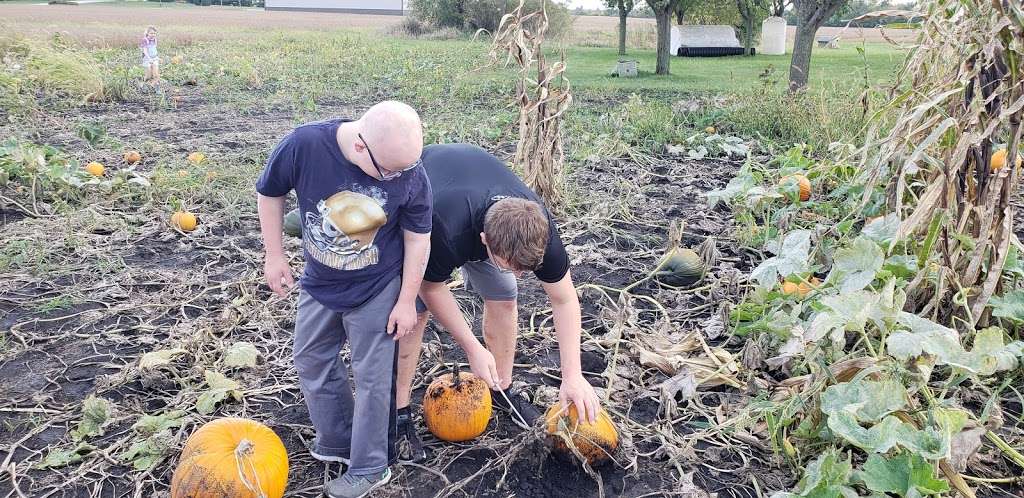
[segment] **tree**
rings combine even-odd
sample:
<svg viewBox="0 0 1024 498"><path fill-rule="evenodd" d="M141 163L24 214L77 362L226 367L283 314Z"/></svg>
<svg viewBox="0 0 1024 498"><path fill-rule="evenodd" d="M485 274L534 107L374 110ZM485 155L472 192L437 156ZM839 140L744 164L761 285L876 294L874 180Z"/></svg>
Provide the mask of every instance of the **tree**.
<svg viewBox="0 0 1024 498"><path fill-rule="evenodd" d="M797 26L790 71L790 91L794 92L805 87L808 80L811 56L816 33L823 23L831 17L848 0L792 0L797 18Z"/></svg>
<svg viewBox="0 0 1024 498"><path fill-rule="evenodd" d="M634 0L606 0L606 5L610 8L617 8L619 19L618 36L619 34L619 55L626 55L626 43L627 17L634 7Z"/></svg>
<svg viewBox="0 0 1024 498"><path fill-rule="evenodd" d="M742 39L745 55L752 55L752 49L755 41L760 33L761 24L767 16L772 5L772 0L736 0L736 7L739 12L740 20L736 27Z"/></svg>
<svg viewBox="0 0 1024 498"><path fill-rule="evenodd" d="M791 0L770 0L771 15L775 17L783 17L785 13L786 8L791 4Z"/></svg>
<svg viewBox="0 0 1024 498"><path fill-rule="evenodd" d="M677 10L681 3L685 2L691 3L697 0L646 0L647 4L654 13L657 27L657 51L656 74L661 75L666 75L670 74L671 40L671 23L673 14L677 14Z"/></svg>

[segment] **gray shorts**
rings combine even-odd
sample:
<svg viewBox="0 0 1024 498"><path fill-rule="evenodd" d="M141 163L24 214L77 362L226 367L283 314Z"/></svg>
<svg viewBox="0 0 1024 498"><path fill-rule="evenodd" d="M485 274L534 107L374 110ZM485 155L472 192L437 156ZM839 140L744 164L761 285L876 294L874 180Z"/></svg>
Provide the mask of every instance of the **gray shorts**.
<svg viewBox="0 0 1024 498"><path fill-rule="evenodd" d="M487 259L482 261L468 262L460 268L467 290L473 290L486 301L511 301L516 300L518 293L517 279L513 274L503 273ZM426 305L417 296L416 307L418 314L428 311Z"/></svg>

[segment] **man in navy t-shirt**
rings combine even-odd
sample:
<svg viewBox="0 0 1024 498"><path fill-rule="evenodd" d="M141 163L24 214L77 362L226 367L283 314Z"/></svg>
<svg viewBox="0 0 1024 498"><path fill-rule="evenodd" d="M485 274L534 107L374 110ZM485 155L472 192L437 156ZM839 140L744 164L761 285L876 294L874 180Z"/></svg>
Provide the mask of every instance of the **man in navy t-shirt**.
<svg viewBox="0 0 1024 498"><path fill-rule="evenodd" d="M433 194L433 219L429 260L420 291L423 306L416 330L401 341L398 374L398 434L403 458L418 460L425 456L411 421L409 410L410 391L429 310L466 353L472 372L486 381L492 388L491 398L494 406L509 412L512 422L530 427L541 415L522 390L511 386L518 328L517 299L517 277L531 271L540 282L551 303L561 365L560 399L563 407L574 405L583 418L594 421L600 406L594 390L583 376L580 357L581 313L578 297L570 275L570 263L553 219L536 194L524 184L506 164L481 148L464 143L425 146L422 157L423 168L430 180ZM484 299L483 333L485 346L477 340L446 283L456 269L461 269L466 285Z"/></svg>
<svg viewBox="0 0 1024 498"><path fill-rule="evenodd" d="M359 120L332 120L301 125L278 144L257 183L259 217L266 250L265 272L271 290L283 297L294 282L282 245L282 221L285 196L294 189L298 200L306 265L300 283L293 355L299 381L316 434L310 453L319 460L347 463L347 472L327 485L326 493L333 498L356 498L389 481L395 427L394 374L397 358L395 341L415 329L417 317L415 303L427 259L432 209L431 188L421 164L422 128L418 115L409 105L385 101L372 107ZM354 399L347 369L339 354L346 340L350 345L352 369L356 388Z"/></svg>

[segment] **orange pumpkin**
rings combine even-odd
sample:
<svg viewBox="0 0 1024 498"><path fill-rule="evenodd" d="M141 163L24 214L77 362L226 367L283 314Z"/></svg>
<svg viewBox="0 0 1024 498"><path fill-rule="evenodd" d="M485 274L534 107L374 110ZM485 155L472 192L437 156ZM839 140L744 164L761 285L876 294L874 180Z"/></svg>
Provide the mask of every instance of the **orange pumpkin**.
<svg viewBox="0 0 1024 498"><path fill-rule="evenodd" d="M433 381L425 392L422 404L425 424L436 437L444 441L457 442L471 440L484 432L490 419L492 408L490 389L484 381L471 373L459 372L458 364L454 363L451 373L442 375Z"/></svg>
<svg viewBox="0 0 1024 498"><path fill-rule="evenodd" d="M781 179L780 184L785 185L795 182L798 184L799 192L799 197L802 202L809 200L811 193L811 185L809 180L806 176L799 174L792 175L789 175Z"/></svg>
<svg viewBox="0 0 1024 498"><path fill-rule="evenodd" d="M549 408L545 416L547 431L556 451L566 454L572 454L562 435L556 435L560 430L564 430L583 457L593 466L610 460L618 446L618 435L615 427L610 418L604 410L599 411L597 421L593 424L579 420L575 404L570 404L567 410L562 411L560 404L557 403Z"/></svg>
<svg viewBox="0 0 1024 498"><path fill-rule="evenodd" d="M203 163L206 157L202 152L193 152L187 155L187 160L190 162L197 165Z"/></svg>
<svg viewBox="0 0 1024 498"><path fill-rule="evenodd" d="M86 172L95 177L100 177L104 175L105 169L104 165L98 162L90 162L84 168Z"/></svg>
<svg viewBox="0 0 1024 498"><path fill-rule="evenodd" d="M994 173L1006 166L1008 153L1005 147L994 152L991 158L991 171ZM1019 169L1022 163L1022 159L1020 155L1018 155L1015 165Z"/></svg>
<svg viewBox="0 0 1024 498"><path fill-rule="evenodd" d="M805 297L814 289L820 285L820 280L814 276L809 282L805 281L798 284L793 282L784 282L782 285L782 292L786 295L795 295L801 298Z"/></svg>
<svg viewBox="0 0 1024 498"><path fill-rule="evenodd" d="M179 211L172 214L171 221L172 225L182 231L187 232L193 231L197 226L197 218L193 213L185 211Z"/></svg>
<svg viewBox="0 0 1024 498"><path fill-rule="evenodd" d="M129 164L134 164L140 162L142 158L141 154L137 151L132 150L125 153L124 158L125 162Z"/></svg>
<svg viewBox="0 0 1024 498"><path fill-rule="evenodd" d="M255 421L237 418L223 418L207 423L189 437L186 442L171 481L171 498L282 498L287 484L288 470L288 459L286 450L280 439L271 429Z"/></svg>

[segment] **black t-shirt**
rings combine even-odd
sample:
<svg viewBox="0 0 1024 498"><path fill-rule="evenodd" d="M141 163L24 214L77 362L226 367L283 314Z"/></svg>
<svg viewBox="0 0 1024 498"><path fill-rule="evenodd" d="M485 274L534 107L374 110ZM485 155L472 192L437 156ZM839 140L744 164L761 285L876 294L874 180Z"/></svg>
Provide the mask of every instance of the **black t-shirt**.
<svg viewBox="0 0 1024 498"><path fill-rule="evenodd" d="M423 166L430 181L434 204L430 256L424 279L431 282L443 282L448 280L454 270L469 261L481 261L488 258L487 251L480 238L487 210L497 201L510 197L527 199L543 204L539 196L526 186L506 164L481 148L466 144L441 144L424 147L422 156ZM545 208L550 228L549 240L541 266L534 272L538 279L547 283L559 282L569 270L569 260L550 213Z"/></svg>

